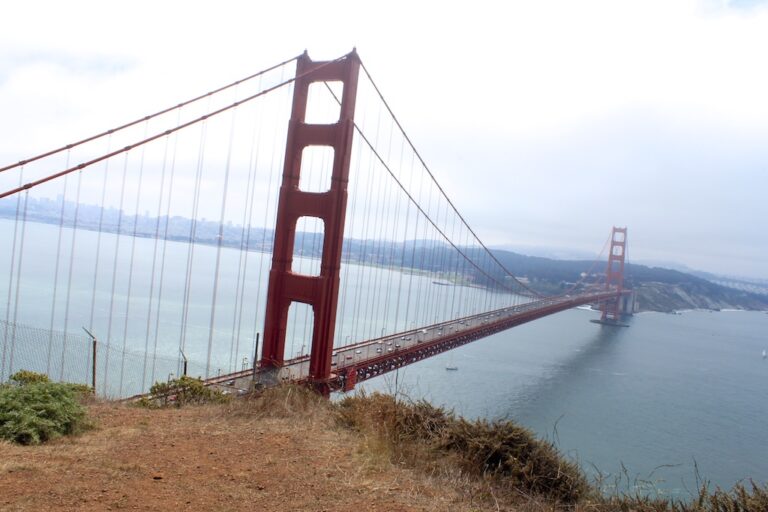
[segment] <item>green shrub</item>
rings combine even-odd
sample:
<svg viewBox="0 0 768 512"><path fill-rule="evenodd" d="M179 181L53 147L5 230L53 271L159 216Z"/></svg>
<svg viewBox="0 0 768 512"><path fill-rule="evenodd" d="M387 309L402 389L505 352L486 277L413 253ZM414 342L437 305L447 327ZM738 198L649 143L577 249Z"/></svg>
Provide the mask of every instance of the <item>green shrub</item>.
<svg viewBox="0 0 768 512"><path fill-rule="evenodd" d="M174 406L179 407L190 404L223 403L229 401L230 396L206 386L201 379L184 376L165 382L157 382L150 389L150 397L141 399L136 403L140 406L152 408Z"/></svg>
<svg viewBox="0 0 768 512"><path fill-rule="evenodd" d="M46 382L50 382L49 377L45 374L40 373L27 370L20 370L10 376L9 380L14 383L18 385L24 385L34 383Z"/></svg>
<svg viewBox="0 0 768 512"><path fill-rule="evenodd" d="M33 379L24 384L0 386L0 438L22 444L39 444L59 436L76 433L85 427L85 409L78 400L77 393L70 384L51 383L43 379ZM29 371L25 375L34 373Z"/></svg>

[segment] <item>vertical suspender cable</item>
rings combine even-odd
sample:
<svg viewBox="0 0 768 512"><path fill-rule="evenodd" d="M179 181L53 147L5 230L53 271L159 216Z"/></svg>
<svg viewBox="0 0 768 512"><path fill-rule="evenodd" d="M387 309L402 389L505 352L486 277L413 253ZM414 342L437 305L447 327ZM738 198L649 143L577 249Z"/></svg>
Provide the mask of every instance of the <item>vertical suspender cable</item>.
<svg viewBox="0 0 768 512"><path fill-rule="evenodd" d="M142 365L141 392L145 392L149 352L149 342L151 330L151 321L155 288L156 271L163 199L165 188L168 153L170 140L170 136L165 138L161 171L160 188L159 186L153 241L152 261L150 273L150 283L148 295L144 345L144 353ZM158 299L158 312L159 314L160 303Z"/></svg>
<svg viewBox="0 0 768 512"><path fill-rule="evenodd" d="M219 281L219 275L222 247L224 235L224 221L226 210L231 162L236 116L237 109L233 109L230 128L230 133L227 156L225 167L224 180L220 213L216 255L214 270L214 277L208 339L207 344L206 371L206 377L210 374L210 370L215 323L215 319ZM230 362L233 356L230 352Z"/></svg>
<svg viewBox="0 0 768 512"><path fill-rule="evenodd" d="M459 317L456 308L456 296L459 290L461 284L458 278L458 270L459 256L454 250L451 254L452 258L455 258L455 263L448 261L451 268L450 273L453 284L451 288L450 306L449 319L455 319ZM452 215L451 238L455 239L456 231L456 217Z"/></svg>
<svg viewBox="0 0 768 512"><path fill-rule="evenodd" d="M420 216L418 210L415 212L414 233L411 251L410 263L411 269L409 276L408 291L406 303L406 323L407 323L411 310L411 298L413 291L413 283L414 275L417 271L416 258L416 248L419 230L419 220ZM419 197L421 197L423 186L423 176L419 183ZM412 156L410 171L411 177L413 174L414 156ZM413 319L414 324L418 322L418 318L416 314L414 314ZM419 296L417 293L417 303Z"/></svg>
<svg viewBox="0 0 768 512"><path fill-rule="evenodd" d="M356 153L353 158L356 168L354 172L350 172L349 182L352 189L348 196L350 200L346 217L341 259L339 305L337 309L336 322L334 337L334 348L347 344L347 340L353 336L344 334L350 324L346 318L346 307L349 282L349 276L351 265L351 246L354 242L355 209L357 201L357 193L359 180L352 177L358 175L360 167L361 145L356 143L358 137L353 137L353 144ZM340 100L325 81L326 89L340 106ZM362 110L362 121L364 125L366 112Z"/></svg>
<svg viewBox="0 0 768 512"><path fill-rule="evenodd" d="M394 231L397 225L397 218L398 210L396 209L393 216L392 211L392 204L395 200L395 192L393 188L392 180L388 180L386 189L384 193L385 203L384 214L382 220L382 233L380 237L382 248L383 260L380 271L377 274L381 276L380 295L379 305L382 301L384 305L382 316L380 318L378 307L376 316L378 317L382 324L386 326L388 331L396 332L396 325L390 326L388 322L388 307L391 299L389 295L392 272L391 252L392 253L391 245L394 239ZM391 158L392 144L392 130L390 136L388 152L388 158ZM386 236L389 232L389 224L392 224L393 235L389 241ZM386 288L386 292L381 293ZM394 203L396 207L398 203Z"/></svg>
<svg viewBox="0 0 768 512"><path fill-rule="evenodd" d="M126 295L125 318L124 318L122 351L119 386L118 396L122 396L124 377L124 372L126 352L128 340L128 329L130 314L130 307L132 295L133 283L133 275L138 222L140 201L142 192L144 170L145 150L146 146L142 146L140 159L138 180L134 213L134 220L132 230L131 248L130 255L128 282ZM145 137L147 131L148 123L145 126Z"/></svg>
<svg viewBox="0 0 768 512"><path fill-rule="evenodd" d="M253 184L248 201L248 220L246 230L245 250L246 250L244 267L243 272L243 287L241 288L240 307L237 329L237 342L239 343L241 324L243 316L244 292L245 284L248 271L248 257L251 250L250 245L252 231L255 194L261 146L258 143L255 157L251 161L254 175L253 180ZM259 269L256 290L256 304L254 310L254 317L252 338L255 344L256 333L259 316L259 306L261 294L262 272L264 256L265 256L264 247L266 240L266 223L269 212L269 204L271 184L273 179L274 169L270 168L268 175L268 185L266 190L265 219L262 229L262 238L260 246L257 248ZM261 119L258 128L258 133L255 140L259 140L262 127ZM257 358L256 347L253 348L254 357Z"/></svg>
<svg viewBox="0 0 768 512"><path fill-rule="evenodd" d="M239 350L244 295L249 248L250 230L248 223L249 199L252 195L251 190L255 185L252 168L254 145L252 142L251 153L249 160L249 169L244 197L243 212L241 227L238 257L237 274L235 280L236 285L234 297L234 301L230 342L230 360L229 365L230 371L234 371L232 357L234 353L236 361Z"/></svg>
<svg viewBox="0 0 768 512"><path fill-rule="evenodd" d="M345 240L343 255L344 260L342 263L343 267L342 274L342 288L340 312L337 316L341 321L336 323L342 327L342 334L341 339L335 339L336 345L340 344L341 340L346 343L347 336L342 335L345 328L349 330L349 339L353 342L357 341L353 339L352 322L347 319L346 310L349 290L350 272L352 267L351 258L352 247L355 242L354 237L356 222L356 210L358 201L359 187L360 180L359 175L361 167L362 151L363 145L359 143L357 137L355 137L356 145L356 168L354 173L350 174L356 177L352 182L351 204L349 210L348 221L346 224L346 229L349 235ZM363 111L362 116L362 123L364 124L367 111Z"/></svg>
<svg viewBox="0 0 768 512"><path fill-rule="evenodd" d="M74 215L72 231L72 237L69 257L67 283L67 289L65 302L64 321L64 325L63 329L64 335L64 342L62 346L62 362L64 361L66 344L66 338L68 329L73 272L74 266L74 256L76 245L78 229L78 219L82 180L82 171L78 171ZM93 393L97 392L94 388Z"/></svg>
<svg viewBox="0 0 768 512"><path fill-rule="evenodd" d="M188 314L192 280L197 226L197 219L199 203L201 182L204 163L205 144L207 132L207 120L202 123L201 129L193 197L188 243L187 258L185 278L185 285L183 301L181 333L179 348L182 353L185 353L188 325Z"/></svg>
<svg viewBox="0 0 768 512"><path fill-rule="evenodd" d="M103 388L103 394L107 396L107 390L109 370L109 359L111 347L113 317L116 286L116 279L118 268L118 264L120 253L120 245L122 226L126 179L128 164L129 154L125 152L121 186L120 199L117 225L115 237L115 252L111 280L111 288L109 312L107 330L107 336Z"/></svg>
<svg viewBox="0 0 768 512"><path fill-rule="evenodd" d="M276 198L271 210L269 205L271 197L271 185L274 180L274 176L277 165L275 160L277 151L276 150L277 140L273 136L272 151L270 161L270 170L266 206L264 210L264 221L261 246L259 250L261 253L259 259L259 273L257 289L258 293L257 297L251 338L253 341L252 353L256 354L256 339L260 309L261 288L262 278L264 271L263 265L266 261L266 253L263 252L267 239L267 222L271 213L276 220L278 204L277 191L275 193ZM290 85L287 90L284 100L284 106L285 111L289 111L289 106L292 102L294 85ZM283 81L285 68L281 68L281 82ZM274 249L274 231L272 231L272 246Z"/></svg>
<svg viewBox="0 0 768 512"><path fill-rule="evenodd" d="M50 375L51 355L52 351L54 328L55 315L58 291L58 280L59 274L61 249L64 223L67 193L68 176L65 176L63 181L62 202L61 206L57 242L53 289L48 338L48 343L46 367L46 375ZM66 167L69 167L70 151L67 151L66 163ZM62 356L61 364L63 368L64 363L64 359ZM66 333L64 333L64 344L66 344Z"/></svg>
<svg viewBox="0 0 768 512"><path fill-rule="evenodd" d="M157 349L160 327L160 321L164 288L167 250L170 216L172 205L177 152L178 148L178 132L175 132L174 138L170 169L168 189L168 196L166 206L166 212L164 221L163 240L161 253L160 274L158 286L158 304L154 328L153 355L150 381L154 383L156 376L156 369ZM180 123L180 109L177 114L177 125Z"/></svg>
<svg viewBox="0 0 768 512"><path fill-rule="evenodd" d="M371 297L370 325L373 330L371 337L375 337L383 333L386 327L379 328L379 319L378 315L381 302L386 299L379 287L383 285L383 260L382 253L386 253L385 244L385 239L386 227L388 219L387 211L389 206L389 188L390 182L384 180L384 173L379 171L379 186L377 189L377 212L374 217L378 224L374 229L378 228L378 233L374 230L374 245L375 251L373 264L371 267L371 273L373 281L373 294L369 293L368 296ZM392 129L390 128L388 143L388 150L387 159L391 153Z"/></svg>
<svg viewBox="0 0 768 512"><path fill-rule="evenodd" d="M13 367L17 329L17 318L19 302L22 268L27 214L29 191L25 191L24 195L22 219L21 222L21 231L19 243L19 253L18 264L16 272L15 302L14 307L14 312L12 325L11 346L9 361L9 374L13 374Z"/></svg>
<svg viewBox="0 0 768 512"><path fill-rule="evenodd" d="M256 174L260 147L257 142L262 123L258 122L253 124L253 132L251 139L247 184L244 199L242 223L238 261L238 266L232 324L232 334L230 342L230 354L239 354L239 349L246 277L248 265L248 258L250 250L250 213L253 207L253 192L256 186ZM261 78L258 85L261 90ZM232 361L230 361L230 369L232 369ZM258 120L263 117L257 115Z"/></svg>
<svg viewBox="0 0 768 512"><path fill-rule="evenodd" d="M8 344L8 333L10 325L10 315L12 300L13 284L13 280L16 262L16 251L21 200L21 195L17 195L16 200L16 208L13 235L11 249L10 267L8 276L8 287L5 316L5 320L3 328L3 340L2 359L0 362L0 382L5 381L6 356ZM23 183L24 166L21 166L19 174L19 186ZM9 370L9 375L12 373Z"/></svg>
<svg viewBox="0 0 768 512"><path fill-rule="evenodd" d="M89 322L89 331L94 332L94 317L99 266L101 243L104 215L104 211L106 196L107 183L109 171L109 166L111 159L106 159L104 165L102 190L100 206L95 257L93 285ZM107 143L107 152L109 152L111 145L111 134Z"/></svg>
<svg viewBox="0 0 768 512"><path fill-rule="evenodd" d="M365 300L364 311L366 316L363 334L368 339L377 337L373 323L373 306L372 301L376 300L371 296L376 294L375 290L372 291L372 285L374 281L374 266L376 263L376 257L377 241L375 240L377 223L380 218L378 214L381 198L379 195L373 196L373 191L370 202L375 204L368 210L373 210L369 217L367 215L366 238L364 243L366 247L370 245L371 256L365 267ZM378 184L375 189L377 193L381 188L383 175L378 174ZM372 186L375 179L373 174L370 181ZM365 250L366 257L369 251ZM371 239L369 243L369 236Z"/></svg>
<svg viewBox="0 0 768 512"><path fill-rule="evenodd" d="M362 304L363 282L369 271L370 263L367 259L368 239L368 230L370 226L371 218L370 212L373 182L373 171L375 164L374 160L370 159L368 171L366 178L367 183L366 198L364 202L364 212L363 216L364 222L362 230L362 244L361 259L360 263L361 267L360 283L357 289L357 297L355 303L356 308L354 317L355 319L355 339L362 339L363 335L360 334L359 327L365 333L365 326L360 327L361 309ZM378 141L381 118L381 110L378 111L375 140ZM367 313L364 310L363 314Z"/></svg>
<svg viewBox="0 0 768 512"><path fill-rule="evenodd" d="M387 267L387 280L386 291L384 295L385 299L385 305L383 315L384 319L389 319L389 314L390 304L392 300L391 294L392 284L392 279L397 271L395 267L395 260L394 256L396 244L396 232L399 225L400 207L399 197L393 192L392 196L395 203L394 210L392 217L392 227L391 236L387 243L388 243ZM398 332L397 324L399 319L395 313L391 323L393 332ZM402 152L401 154L401 166L402 164Z"/></svg>
<svg viewBox="0 0 768 512"><path fill-rule="evenodd" d="M262 282L264 271L264 265L266 258L272 251L265 252L265 248L267 241L267 226L270 213L271 191L276 166L275 161L275 142L273 139L273 144L270 161L270 166L267 189L266 190L266 202L264 210L264 219L262 227L262 233L261 242L258 249L259 253L259 269L257 281L257 293L251 337L254 341L254 355L256 349L255 345L256 334L258 330L258 325L260 314ZM254 210L251 206L251 217L249 217L249 234L252 226L252 215ZM274 249L274 230L272 233L271 245ZM255 190L253 190L251 198L251 205L254 202ZM276 208L277 199L273 207Z"/></svg>
<svg viewBox="0 0 768 512"><path fill-rule="evenodd" d="M430 277L428 273L430 268L432 252L431 248L431 244L427 242L429 234L429 223L425 222L422 236L423 242L422 248L423 252L422 261L423 274L426 278ZM424 313L427 309L426 304L429 298L429 293L430 289L428 288L424 294L425 296L420 295L420 296L416 303L416 316L418 316L420 324L431 325L428 311L425 315ZM429 190L427 190L427 205L425 211L425 216L427 216L431 208L431 194ZM427 261L427 257L430 257L430 261ZM424 278L420 280L424 283ZM420 307L424 304L424 308Z"/></svg>
<svg viewBox="0 0 768 512"><path fill-rule="evenodd" d="M399 311L401 301L403 278L403 273L407 267L406 263L407 239L409 230L411 203L406 200L406 214L401 253L401 269L399 277L398 289L397 293L398 299L397 306ZM409 282L406 305L404 315L404 330L408 329L410 295L412 290L412 281L414 270L415 272L413 261L409 263L410 270L408 271L409 277ZM411 190L413 179L413 158L412 156L408 187ZM415 246L415 238L413 242Z"/></svg>
<svg viewBox="0 0 768 512"><path fill-rule="evenodd" d="M438 233L436 233L434 240L435 251L433 253L434 261L433 265L434 271L439 279L443 279L442 272L443 267L442 264L446 250L444 250ZM435 323L443 320L440 309L441 297L444 293L444 286L432 287L434 299L430 301L432 305L431 317L433 315ZM440 216L441 214L441 199L439 195L437 197L437 205L436 224L442 228Z"/></svg>

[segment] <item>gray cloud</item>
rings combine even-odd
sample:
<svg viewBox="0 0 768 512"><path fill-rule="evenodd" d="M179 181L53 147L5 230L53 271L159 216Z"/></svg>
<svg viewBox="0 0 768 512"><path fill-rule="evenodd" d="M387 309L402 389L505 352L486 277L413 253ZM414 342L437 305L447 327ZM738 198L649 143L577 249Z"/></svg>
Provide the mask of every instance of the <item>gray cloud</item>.
<svg viewBox="0 0 768 512"><path fill-rule="evenodd" d="M355 45L421 152L469 221L493 244L532 245L597 252L612 224L628 225L632 239L631 256L640 259L665 259L716 272L768 277L767 203L763 197L768 187L768 105L765 101L768 79L763 53L768 44L768 13L764 2L689 0L634 3L591 0L460 4L391 2L372 13L357 2L300 2L289 6L236 2L218 10L192 2L136 3L135 8L117 13L106 3L79 2L14 5L7 9L7 29L0 36L0 137L0 157L8 162L184 99L308 49L314 58L337 57ZM36 26L25 22L40 8L47 13Z"/></svg>

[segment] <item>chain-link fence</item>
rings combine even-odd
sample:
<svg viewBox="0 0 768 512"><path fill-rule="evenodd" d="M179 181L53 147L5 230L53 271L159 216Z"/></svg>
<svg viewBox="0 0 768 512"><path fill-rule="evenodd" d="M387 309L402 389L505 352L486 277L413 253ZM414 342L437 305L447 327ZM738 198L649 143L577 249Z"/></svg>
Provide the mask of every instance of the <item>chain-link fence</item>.
<svg viewBox="0 0 768 512"><path fill-rule="evenodd" d="M107 345L92 337L85 330L82 334L58 332L0 320L0 382L5 382L14 373L22 369L46 374L53 380L94 386L97 395L108 398L121 398L147 392L154 382L161 381L186 373L191 376L201 376L205 374L206 362L187 360L180 354L176 357L126 350L119 347Z"/></svg>

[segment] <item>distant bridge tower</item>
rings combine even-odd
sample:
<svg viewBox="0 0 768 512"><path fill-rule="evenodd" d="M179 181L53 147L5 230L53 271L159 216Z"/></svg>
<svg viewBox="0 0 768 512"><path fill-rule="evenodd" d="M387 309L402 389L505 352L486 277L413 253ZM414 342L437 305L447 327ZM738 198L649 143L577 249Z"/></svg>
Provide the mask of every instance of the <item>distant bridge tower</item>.
<svg viewBox="0 0 768 512"><path fill-rule="evenodd" d="M291 118L288 128L283 174L277 213L272 265L269 278L265 324L265 332L261 367L274 369L273 378L284 364L288 312L293 301L311 305L314 316L309 372L309 380L322 392L327 392L327 384L330 374L340 277L341 254L347 201L347 188L354 127L354 115L360 62L355 50L344 58L336 61L314 62L304 53L297 62ZM315 277L292 272L292 263L297 222L302 217L320 218L324 224L324 235L320 274ZM305 122L309 89L310 85L319 82L341 82L343 86L339 119L333 124L309 124ZM329 190L317 193L300 190L302 151L309 146L330 146L334 152Z"/></svg>
<svg viewBox="0 0 768 512"><path fill-rule="evenodd" d="M623 312L623 298L622 293L624 289L624 272L627 236L627 228L621 228L613 227L611 238L611 242L606 273L606 289L610 290L615 289L618 294L616 298L602 303L601 308L602 313L601 322L612 323L618 322Z"/></svg>

